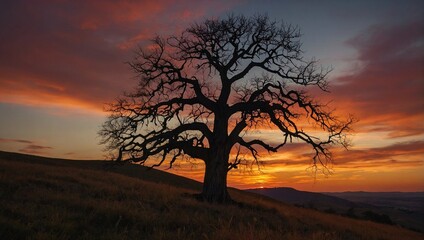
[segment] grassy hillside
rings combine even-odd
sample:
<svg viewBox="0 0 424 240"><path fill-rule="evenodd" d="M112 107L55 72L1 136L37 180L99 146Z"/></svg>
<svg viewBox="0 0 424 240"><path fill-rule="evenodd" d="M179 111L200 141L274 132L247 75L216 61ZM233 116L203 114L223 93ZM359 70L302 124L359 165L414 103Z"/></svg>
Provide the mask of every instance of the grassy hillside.
<svg viewBox="0 0 424 240"><path fill-rule="evenodd" d="M195 200L191 194L197 192L200 186L197 182L158 171L143 171L141 166L126 166L113 169L105 168L102 161L71 161L44 158L0 152L0 239L180 239L422 239L423 235L400 228L326 214L311 210L292 207L258 195L231 189L231 196L241 204L231 206L213 205Z"/></svg>

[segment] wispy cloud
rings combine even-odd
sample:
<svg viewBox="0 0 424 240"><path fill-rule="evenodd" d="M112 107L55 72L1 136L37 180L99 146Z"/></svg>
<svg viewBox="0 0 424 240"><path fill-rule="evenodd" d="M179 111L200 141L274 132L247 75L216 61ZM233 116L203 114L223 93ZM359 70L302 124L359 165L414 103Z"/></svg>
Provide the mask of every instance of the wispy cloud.
<svg viewBox="0 0 424 240"><path fill-rule="evenodd" d="M19 152L31 154L45 154L46 152L47 151L53 149L52 147L40 145L32 141L19 139L10 139L0 138L0 143L13 143L21 145L25 145L19 149Z"/></svg>
<svg viewBox="0 0 424 240"><path fill-rule="evenodd" d="M45 153L45 150L49 150L53 148L51 147L43 146L32 144L28 144L30 145L27 145L23 148L19 150L20 152L32 154L41 154Z"/></svg>
<svg viewBox="0 0 424 240"><path fill-rule="evenodd" d="M32 142L27 140L15 139L8 139L0 138L0 143L11 142L21 143L32 144Z"/></svg>
<svg viewBox="0 0 424 240"><path fill-rule="evenodd" d="M354 150L339 152L336 154L338 155L336 164L341 167L358 168L374 168L378 167L396 170L395 166L399 167L403 166L410 167L424 166L424 141L413 141L411 142L403 142L384 147L376 148L369 148Z"/></svg>

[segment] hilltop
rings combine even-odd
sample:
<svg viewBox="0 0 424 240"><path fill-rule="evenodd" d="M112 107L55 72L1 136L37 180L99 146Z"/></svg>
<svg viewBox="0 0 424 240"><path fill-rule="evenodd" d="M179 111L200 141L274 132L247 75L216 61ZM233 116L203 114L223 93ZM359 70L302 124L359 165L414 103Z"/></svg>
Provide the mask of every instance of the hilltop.
<svg viewBox="0 0 424 240"><path fill-rule="evenodd" d="M230 188L230 194L239 203L232 205L217 205L197 201L192 195L202 188L199 182L156 170L150 170L138 165L111 166L103 161L85 161L54 159L4 152L0 153L0 239L186 239L422 239L423 235L402 228L328 214L309 209L294 207L263 196Z"/></svg>

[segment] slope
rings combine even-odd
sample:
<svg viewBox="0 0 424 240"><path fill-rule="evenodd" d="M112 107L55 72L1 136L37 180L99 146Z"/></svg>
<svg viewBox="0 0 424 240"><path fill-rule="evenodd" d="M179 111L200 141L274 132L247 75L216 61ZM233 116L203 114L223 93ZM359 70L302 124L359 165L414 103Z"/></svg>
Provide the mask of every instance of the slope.
<svg viewBox="0 0 424 240"><path fill-rule="evenodd" d="M0 152L0 239L188 239L409 239L422 239L422 235L399 228L320 213L316 211L289 206L261 196L232 189L230 194L241 204L233 205L216 205L197 201L192 197L199 185L195 182L158 171L146 171L152 175L144 180L145 171L133 172L140 166L125 166L123 170L104 170L101 162L74 161L43 158L25 155Z"/></svg>

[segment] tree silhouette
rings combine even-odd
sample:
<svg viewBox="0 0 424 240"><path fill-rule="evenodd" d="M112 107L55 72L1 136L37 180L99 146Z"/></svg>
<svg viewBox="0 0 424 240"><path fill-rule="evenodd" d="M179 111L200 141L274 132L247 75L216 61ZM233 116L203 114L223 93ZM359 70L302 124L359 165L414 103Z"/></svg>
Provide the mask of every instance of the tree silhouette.
<svg viewBox="0 0 424 240"><path fill-rule="evenodd" d="M324 105L319 104L306 94L306 86L313 85L324 91L328 90L326 78L329 70L317 66L316 60L305 60L302 55L299 30L293 26L271 20L266 16L256 16L248 18L243 16L229 16L224 19L211 19L191 26L180 34L166 38L156 37L151 44L138 50L135 59L129 64L139 78L139 84L135 91L117 100L108 110L111 114L99 133L109 150L117 152L116 161L125 160L144 164L148 161L152 162L151 166L158 166L165 162L172 166L176 160L186 157L203 160L206 167L201 198L211 202L227 202L231 200L227 190L227 172L243 162L242 153L249 153L256 162L260 150L275 152L293 140L306 143L314 150L312 167L325 166L332 159L328 146L336 143L346 145L345 134L352 122L351 118L344 121L340 120ZM269 126L280 133L279 143L270 142L265 139L249 137L248 132L263 126ZM313 136L317 129L321 132L319 136Z"/></svg>

